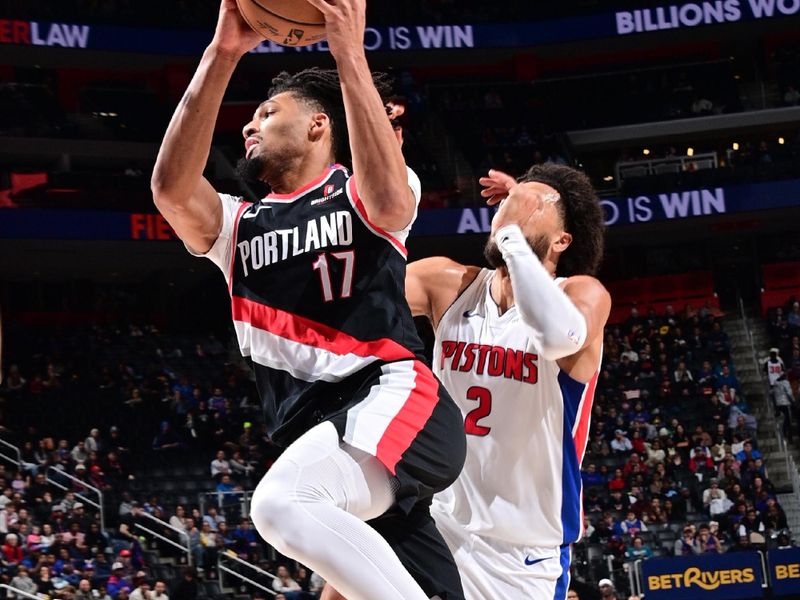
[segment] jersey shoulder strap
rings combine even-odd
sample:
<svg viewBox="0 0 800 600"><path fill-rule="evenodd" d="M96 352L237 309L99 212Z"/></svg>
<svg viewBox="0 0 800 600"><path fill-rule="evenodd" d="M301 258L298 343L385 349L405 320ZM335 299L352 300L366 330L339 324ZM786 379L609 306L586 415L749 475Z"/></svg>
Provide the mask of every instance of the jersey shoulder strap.
<svg viewBox="0 0 800 600"><path fill-rule="evenodd" d="M480 270L473 280L459 295L442 315L435 332L437 336L453 323L463 318L473 316L485 316L485 303L487 288L495 271L485 268Z"/></svg>

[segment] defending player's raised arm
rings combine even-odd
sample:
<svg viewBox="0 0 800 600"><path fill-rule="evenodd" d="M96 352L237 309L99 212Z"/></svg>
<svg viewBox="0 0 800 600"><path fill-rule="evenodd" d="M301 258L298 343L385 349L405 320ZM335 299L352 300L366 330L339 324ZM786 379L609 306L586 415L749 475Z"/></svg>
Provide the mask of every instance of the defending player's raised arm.
<svg viewBox="0 0 800 600"><path fill-rule="evenodd" d="M308 0L324 14L328 45L337 64L346 112L346 119L350 140L354 176L358 193L372 223L388 231L404 230L412 221L416 207L416 199L408 183L408 175L401 149L386 113L386 109L375 86L366 58L363 45L365 26L366 0L337 0L334 5L326 0Z"/></svg>
<svg viewBox="0 0 800 600"><path fill-rule="evenodd" d="M155 204L182 240L197 252L204 253L212 247L222 227L222 209L217 193L203 175L210 149L214 127L225 90L239 59L263 40L248 27L239 14L235 0L222 0L215 36L207 48L193 77L171 120L161 146L151 180L151 187Z"/></svg>

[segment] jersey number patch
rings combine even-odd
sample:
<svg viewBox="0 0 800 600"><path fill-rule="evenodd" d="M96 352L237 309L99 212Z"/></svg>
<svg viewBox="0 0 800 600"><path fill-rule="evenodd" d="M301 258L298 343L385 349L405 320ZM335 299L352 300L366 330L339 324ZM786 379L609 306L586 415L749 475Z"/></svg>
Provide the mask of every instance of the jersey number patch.
<svg viewBox="0 0 800 600"><path fill-rule="evenodd" d="M466 395L467 399L480 402L478 407L469 412L465 418L465 432L470 435L485 436L491 431L491 427L480 425L478 422L490 414L492 407L492 398L490 390L482 387L472 386L467 391Z"/></svg>
<svg viewBox="0 0 800 600"><path fill-rule="evenodd" d="M351 250L341 252L321 253L311 267L319 273L323 299L326 303L334 300L334 291L329 268L328 255L336 259L344 262L344 269L339 298L349 298L352 292L353 274L355 258L355 251Z"/></svg>

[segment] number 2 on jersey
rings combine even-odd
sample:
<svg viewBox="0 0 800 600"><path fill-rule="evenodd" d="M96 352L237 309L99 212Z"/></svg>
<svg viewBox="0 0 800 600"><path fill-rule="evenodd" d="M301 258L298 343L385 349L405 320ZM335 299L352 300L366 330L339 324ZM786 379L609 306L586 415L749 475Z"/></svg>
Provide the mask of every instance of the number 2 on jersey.
<svg viewBox="0 0 800 600"><path fill-rule="evenodd" d="M465 418L465 432L470 435L485 436L491 431L491 427L478 424L479 420L487 416L491 413L492 405L492 398L490 390L477 386L472 386L467 391L466 395L467 399L478 401L479 403L478 407L469 412Z"/></svg>
<svg viewBox="0 0 800 600"><path fill-rule="evenodd" d="M350 251L336 252L328 253L334 258L344 262L344 270L339 298L349 298L352 292L353 274L355 255L355 251L351 250ZM334 295L333 286L330 273L327 253L321 253L311 267L319 272L321 283L323 299L326 303L334 300Z"/></svg>

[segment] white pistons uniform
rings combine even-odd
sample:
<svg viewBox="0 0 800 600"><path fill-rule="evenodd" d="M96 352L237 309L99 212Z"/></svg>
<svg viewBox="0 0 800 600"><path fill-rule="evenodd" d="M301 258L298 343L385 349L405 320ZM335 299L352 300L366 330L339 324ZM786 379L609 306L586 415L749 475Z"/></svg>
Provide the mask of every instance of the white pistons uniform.
<svg viewBox="0 0 800 600"><path fill-rule="evenodd" d="M597 374L589 383L578 382L561 370L555 361L541 359L530 330L513 307L501 315L489 291L494 272L484 268L443 315L437 328L433 360L434 371L463 412L467 437L467 459L460 476L451 487L435 496L432 513L458 564L467 600L489 600L507 598L566 598L570 557L569 546L583 535L580 465L586 445Z"/></svg>

